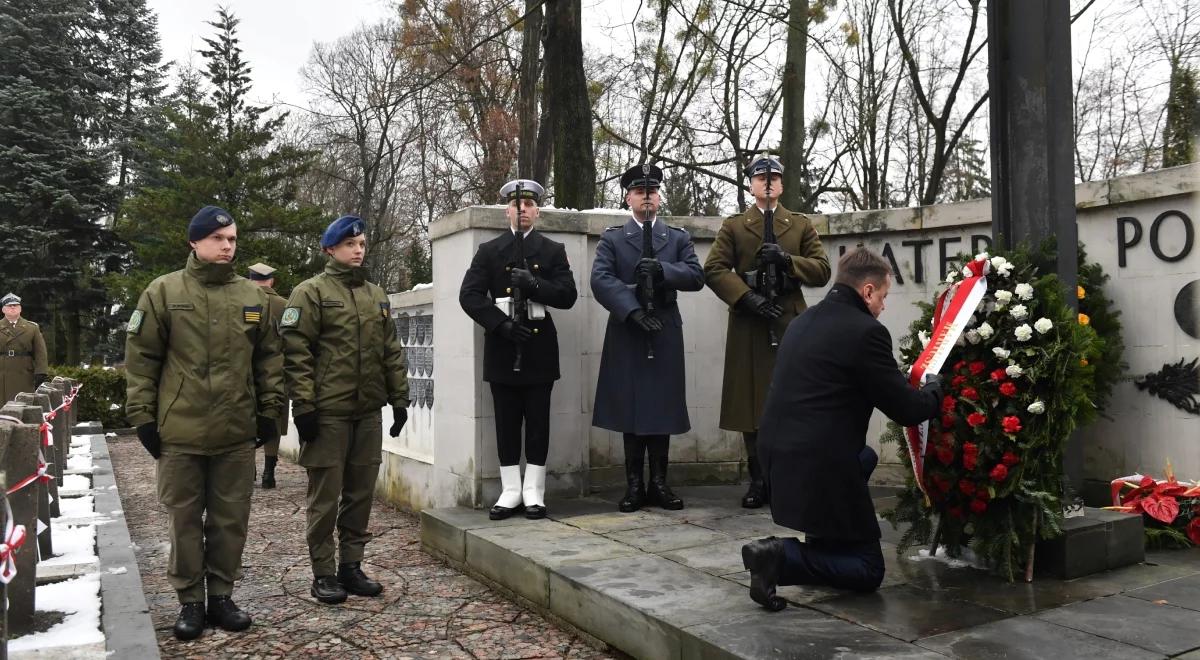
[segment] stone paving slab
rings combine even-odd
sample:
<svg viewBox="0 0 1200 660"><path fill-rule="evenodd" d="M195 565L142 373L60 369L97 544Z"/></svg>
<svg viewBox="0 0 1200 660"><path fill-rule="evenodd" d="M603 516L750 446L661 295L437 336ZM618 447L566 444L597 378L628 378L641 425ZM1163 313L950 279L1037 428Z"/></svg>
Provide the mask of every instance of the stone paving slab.
<svg viewBox="0 0 1200 660"><path fill-rule="evenodd" d="M166 516L155 495L155 464L132 435L122 435L108 442L140 577L159 651L164 658L333 658L344 660L419 658L613 658L614 654L596 649L574 632L559 627L422 550L420 534L433 526L376 501L369 527L375 538L367 545L363 570L386 586L380 598L351 598L343 605L329 606L315 602L308 594L311 576L304 534L306 476L301 468L284 461L277 468L278 489L254 488L249 535L243 557L243 578L235 587L234 598L255 620L250 630L237 634L210 628L197 640L179 643L170 632L179 609L175 593L166 580L165 569L168 552ZM453 511L442 515L448 527L464 534L463 527L496 529L533 522L520 518L502 523L487 520L486 511ZM112 658L144 658L149 654L116 654Z"/></svg>
<svg viewBox="0 0 1200 660"><path fill-rule="evenodd" d="M649 553L658 553L698 546L707 547L733 539L728 535L688 523L679 523L625 531L609 533L607 537Z"/></svg>
<svg viewBox="0 0 1200 660"><path fill-rule="evenodd" d="M1192 576L1170 580L1146 587L1129 591L1125 595L1157 603L1167 604L1188 609L1200 611L1200 574Z"/></svg>
<svg viewBox="0 0 1200 660"><path fill-rule="evenodd" d="M1153 653L1140 648L1060 626L1033 617L1014 617L963 630L956 631L919 640L919 645L950 657L974 660L1045 660L1049 658L1087 658L1091 660L1135 660L1161 658L1161 654Z"/></svg>
<svg viewBox="0 0 1200 660"><path fill-rule="evenodd" d="M1010 616L1003 611L953 599L944 592L924 590L908 585L881 588L872 594L849 594L813 603L811 607L840 618L850 620L868 628L911 642L921 638L979 625Z"/></svg>
<svg viewBox="0 0 1200 660"><path fill-rule="evenodd" d="M1037 614L1038 618L1065 627L1089 633L1162 654L1175 655L1200 648L1200 620L1195 611L1166 604L1159 605L1145 600L1118 595L1070 605Z"/></svg>

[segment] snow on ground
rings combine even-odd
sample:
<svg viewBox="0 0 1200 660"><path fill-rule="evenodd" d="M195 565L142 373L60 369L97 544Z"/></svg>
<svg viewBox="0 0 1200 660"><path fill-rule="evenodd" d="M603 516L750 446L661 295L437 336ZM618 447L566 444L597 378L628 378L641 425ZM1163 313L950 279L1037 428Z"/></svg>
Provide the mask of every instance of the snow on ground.
<svg viewBox="0 0 1200 660"><path fill-rule="evenodd" d="M101 600L100 595L100 574L91 574L58 583L37 586L36 591L36 602L39 611L58 611L66 614L65 620L46 631L10 639L7 644L8 652L12 654L28 651L42 651L62 647L66 651L68 647L76 647L90 644L103 643L105 639L100 627ZM56 529L55 543L59 542Z"/></svg>
<svg viewBox="0 0 1200 660"><path fill-rule="evenodd" d="M66 519L89 518L94 516L94 495L86 495L78 497L60 498L60 505L61 517Z"/></svg>
<svg viewBox="0 0 1200 660"><path fill-rule="evenodd" d="M952 568L970 568L986 569L986 565L979 559L978 559L970 548L964 548L961 556L957 558L951 557L946 554L946 547L939 545L935 554L931 555L928 549L923 548L919 550L917 555L909 556L908 560L915 561L932 560L941 562L946 564Z"/></svg>
<svg viewBox="0 0 1200 660"><path fill-rule="evenodd" d="M44 559L38 563L38 567L45 566L75 565L98 562L95 543L96 543L96 526L92 524L76 526L60 524L57 519L51 519L51 530L53 545L56 556ZM42 609L39 594L38 608Z"/></svg>
<svg viewBox="0 0 1200 660"><path fill-rule="evenodd" d="M83 491L87 491L91 489L91 481L87 476L75 474L64 475L63 485L60 490Z"/></svg>

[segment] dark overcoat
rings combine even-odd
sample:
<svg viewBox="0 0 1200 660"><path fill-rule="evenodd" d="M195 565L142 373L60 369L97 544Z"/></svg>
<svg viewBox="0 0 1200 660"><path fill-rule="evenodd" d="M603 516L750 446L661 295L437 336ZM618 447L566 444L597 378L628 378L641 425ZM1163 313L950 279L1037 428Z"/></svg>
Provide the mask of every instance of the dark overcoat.
<svg viewBox="0 0 1200 660"><path fill-rule="evenodd" d="M625 321L640 305L636 295L634 270L642 254L642 229L632 217L625 225L609 228L601 235L591 274L591 286L594 298L609 312L593 410L593 425L610 430L641 435L667 435L684 433L691 429L687 411L682 320L676 301L654 311L665 329L648 336ZM663 284L668 291L697 291L703 287L703 271L688 233L680 228L670 227L660 219L652 226L654 251L663 268ZM653 341L654 359L647 359L647 341Z"/></svg>
<svg viewBox="0 0 1200 660"><path fill-rule="evenodd" d="M474 257L460 288L460 305L469 316L485 330L484 361L484 380L492 383L518 385L552 383L560 377L559 354L556 329L550 313L542 320L522 323L536 332L523 346L521 372L513 371L516 352L514 343L500 336L496 330L509 317L494 304L496 299L511 296L511 270L514 264L514 248L515 234L510 230L481 245ZM570 309L577 299L577 290L563 244L549 239L535 229L524 238L523 251L528 270L538 279L538 288L529 295L529 300L560 309Z"/></svg>
<svg viewBox="0 0 1200 660"><path fill-rule="evenodd" d="M881 535L866 482L860 471L859 454L865 445L867 427L874 407L905 427L937 416L941 397L934 385L920 391L911 387L897 366L888 329L873 317L859 295L850 286L835 284L822 302L808 309L790 324L782 340L758 439L758 447L768 484L774 522L814 537L844 540L875 540Z"/></svg>
<svg viewBox="0 0 1200 660"><path fill-rule="evenodd" d="M704 265L707 284L729 307L719 428L749 433L758 430L759 422L775 363L777 349L770 346L768 329L772 326L780 340L790 322L807 307L804 295L799 285L776 300L785 313L774 322L735 306L751 288L742 276L758 267L756 253L763 241L764 216L757 206L752 206L743 213L726 219L720 229ZM780 205L773 214L777 244L792 257L790 267L781 270L796 283L811 287L822 287L829 281L831 269L827 254L810 220L803 214L790 211Z"/></svg>

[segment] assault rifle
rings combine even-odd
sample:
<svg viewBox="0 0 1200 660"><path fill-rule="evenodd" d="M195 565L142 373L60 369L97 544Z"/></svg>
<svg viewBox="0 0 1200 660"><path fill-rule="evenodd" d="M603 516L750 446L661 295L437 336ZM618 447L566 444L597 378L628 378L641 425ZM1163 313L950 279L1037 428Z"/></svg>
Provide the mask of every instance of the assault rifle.
<svg viewBox="0 0 1200 660"><path fill-rule="evenodd" d="M516 186L516 199L517 203L516 220L516 228L513 247L513 268L527 269L523 246L524 235L523 216L523 184L519 181ZM511 296L512 300L510 316L510 321L515 325L523 325L526 318L527 298L519 286L512 286ZM523 350L522 343L518 341L515 345L513 372L521 372Z"/></svg>

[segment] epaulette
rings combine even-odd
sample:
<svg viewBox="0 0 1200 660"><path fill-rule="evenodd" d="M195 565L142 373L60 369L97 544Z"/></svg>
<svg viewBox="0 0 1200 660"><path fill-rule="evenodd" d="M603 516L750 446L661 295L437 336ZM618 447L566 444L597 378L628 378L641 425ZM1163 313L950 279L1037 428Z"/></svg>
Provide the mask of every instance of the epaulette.
<svg viewBox="0 0 1200 660"><path fill-rule="evenodd" d="M40 327L39 324L31 320L25 319L26 322L35 327L35 328Z"/></svg>
<svg viewBox="0 0 1200 660"><path fill-rule="evenodd" d="M611 231L620 229L624 226L622 225L614 225L616 226L611 226L607 227L604 231Z"/></svg>
<svg viewBox="0 0 1200 660"><path fill-rule="evenodd" d="M686 233L686 231L683 227L670 226L670 230L671 229L681 232Z"/></svg>

